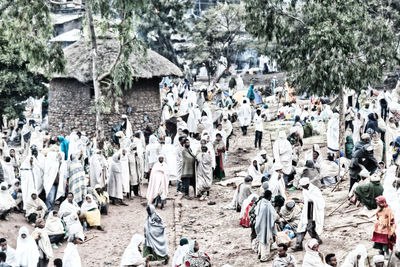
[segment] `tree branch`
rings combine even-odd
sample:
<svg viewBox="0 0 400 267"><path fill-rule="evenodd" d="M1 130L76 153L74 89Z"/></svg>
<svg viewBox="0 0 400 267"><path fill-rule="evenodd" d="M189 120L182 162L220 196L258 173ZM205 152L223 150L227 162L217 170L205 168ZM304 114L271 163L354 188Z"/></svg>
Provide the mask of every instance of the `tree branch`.
<svg viewBox="0 0 400 267"><path fill-rule="evenodd" d="M98 81L100 82L105 78L111 75L112 72L116 66L117 65L122 53L122 43L120 42L119 48L117 56L111 65L108 71L104 73L98 77Z"/></svg>
<svg viewBox="0 0 400 267"><path fill-rule="evenodd" d="M287 13L282 10L278 10L280 11L277 11L277 13L283 16L285 16L293 19L299 22L305 26L306 24L305 25L304 21L299 18L294 16Z"/></svg>

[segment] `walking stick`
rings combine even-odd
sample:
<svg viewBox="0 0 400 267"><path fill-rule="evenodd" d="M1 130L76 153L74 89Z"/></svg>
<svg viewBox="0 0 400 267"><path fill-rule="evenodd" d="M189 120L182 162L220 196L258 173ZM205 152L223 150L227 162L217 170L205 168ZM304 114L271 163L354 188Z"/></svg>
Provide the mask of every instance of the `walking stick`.
<svg viewBox="0 0 400 267"><path fill-rule="evenodd" d="M368 266L371 267L371 265L369 257L367 255Z"/></svg>
<svg viewBox="0 0 400 267"><path fill-rule="evenodd" d="M331 191L332 192L336 191L335 190L338 186L343 180L343 179L346 175L349 170L349 168L347 168L344 174L341 178L340 180L334 187Z"/></svg>
<svg viewBox="0 0 400 267"><path fill-rule="evenodd" d="M391 260L393 255L394 249L395 248L393 248L390 255L390 258L389 258L387 266L390 267Z"/></svg>
<svg viewBox="0 0 400 267"><path fill-rule="evenodd" d="M340 205L331 212L328 216L330 216L336 211L345 203L347 202L347 197Z"/></svg>
<svg viewBox="0 0 400 267"><path fill-rule="evenodd" d="M282 216L279 212L278 215L281 216L279 217L283 219L285 223L289 225L293 231L297 230L284 218Z"/></svg>

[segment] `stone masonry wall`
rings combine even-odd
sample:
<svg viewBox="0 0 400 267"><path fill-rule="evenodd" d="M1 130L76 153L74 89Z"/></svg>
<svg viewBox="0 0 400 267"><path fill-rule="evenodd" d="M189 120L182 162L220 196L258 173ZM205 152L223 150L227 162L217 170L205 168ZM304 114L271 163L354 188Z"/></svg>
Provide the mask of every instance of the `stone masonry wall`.
<svg viewBox="0 0 400 267"><path fill-rule="evenodd" d="M52 80L50 84L49 107L49 130L51 135L68 135L73 127L85 132L88 136L94 136L95 130L95 115L93 109L93 104L94 98L91 94L91 90L89 85L83 84L74 79L68 79L58 78ZM160 78L153 78L151 79L139 79L133 83L133 89L126 91L118 112L113 111L109 114L103 114L103 126L105 130L105 136L110 138L112 127L121 122L121 115L126 113L127 106L131 106L132 112L128 116L134 131L138 130L142 130L149 124L154 131L159 126L161 115L160 93L159 86ZM145 122L145 114L147 117L147 122Z"/></svg>

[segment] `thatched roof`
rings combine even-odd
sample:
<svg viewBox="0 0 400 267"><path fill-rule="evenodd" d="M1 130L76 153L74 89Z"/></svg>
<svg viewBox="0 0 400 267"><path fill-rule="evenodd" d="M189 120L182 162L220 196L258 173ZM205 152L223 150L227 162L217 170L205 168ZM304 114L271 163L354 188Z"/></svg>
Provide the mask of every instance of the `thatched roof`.
<svg viewBox="0 0 400 267"><path fill-rule="evenodd" d="M92 62L90 50L90 44L83 38L64 49L64 56L67 62L66 65L66 73L57 75L58 78L74 78L83 83L86 83L92 81ZM130 57L130 61L135 72L133 76L137 78L146 78L170 76L177 76L179 77L183 75L179 68L167 59L148 48L146 58L143 58L144 55L137 56L132 54ZM117 41L108 37L97 38L98 51L100 58L100 70L107 71L117 56L119 45Z"/></svg>

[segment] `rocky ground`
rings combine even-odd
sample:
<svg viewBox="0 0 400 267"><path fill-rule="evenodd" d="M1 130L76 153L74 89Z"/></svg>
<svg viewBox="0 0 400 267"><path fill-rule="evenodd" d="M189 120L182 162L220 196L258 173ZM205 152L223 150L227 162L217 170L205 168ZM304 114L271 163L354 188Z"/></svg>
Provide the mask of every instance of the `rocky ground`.
<svg viewBox="0 0 400 267"><path fill-rule="evenodd" d="M166 208L158 211L165 223L169 247L169 255L172 256L180 238L197 239L201 249L210 255L214 266L221 266L228 264L235 266L271 266L272 262L260 263L255 253L250 250L250 229L246 229L239 226L239 213L222 208L232 200L234 186L213 185L210 198L217 204L209 207L206 202L201 202L197 200L181 200L175 193L175 187L170 187L169 199ZM78 247L84 266L90 267L109 266L117 267L124 250L129 243L133 233L143 233L146 214L144 201L139 199L128 201L129 206L111 206L109 216L102 216L102 223L106 230L102 232L95 230L90 230L87 234L89 241ZM338 260L342 263L347 253L358 244L365 244L371 257L377 252L372 249L371 237L373 225L368 218L358 216L360 210L349 207L345 203L334 215L328 216L346 197L348 184L346 180L338 192L330 193L331 189L324 190L324 195L326 199L326 213L324 231L322 238L324 244L320 246L321 253L336 253ZM234 178L241 172L246 171L251 160L258 152L253 148L254 128L250 128L248 136L242 137L239 129L235 126L235 135L231 140L231 147L226 168L227 179ZM0 236L8 239L11 246L15 247L18 230L22 225L28 226L21 214L12 214L8 222L0 221ZM266 124L266 129L264 133L263 146L270 154L273 142L276 138L278 130L283 128L288 129L292 123L280 121ZM324 137L313 137L304 140L306 150L310 148L313 143L324 143ZM55 251L55 256L62 258L65 245ZM300 264L305 252L296 252L295 256ZM301 197L301 191L291 191L289 197ZM141 194L145 195L146 188L144 187ZM30 231L34 228L29 225Z"/></svg>

